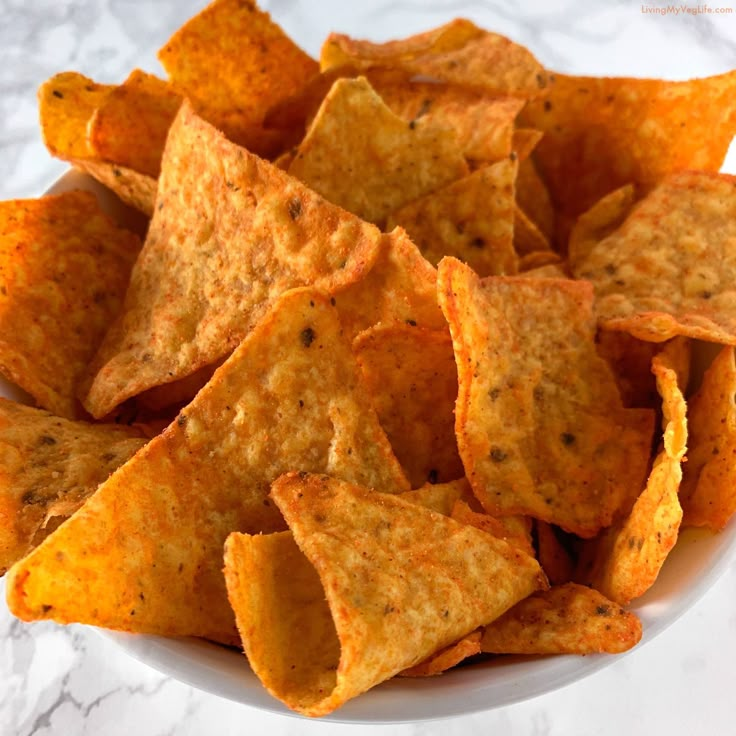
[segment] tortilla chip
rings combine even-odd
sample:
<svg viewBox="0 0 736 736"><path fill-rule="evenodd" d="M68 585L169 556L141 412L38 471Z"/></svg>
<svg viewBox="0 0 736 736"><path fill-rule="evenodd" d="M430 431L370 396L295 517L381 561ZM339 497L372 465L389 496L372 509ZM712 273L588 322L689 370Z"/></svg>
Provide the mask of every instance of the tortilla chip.
<svg viewBox="0 0 736 736"><path fill-rule="evenodd" d="M607 329L627 332L643 340L661 342L680 335L726 344L736 344L736 254L731 246L736 238L736 177L700 172L683 172L670 176L634 206L620 227L588 250L586 255L571 263L575 277L592 280L596 288L596 310L600 324Z"/></svg>
<svg viewBox="0 0 736 736"><path fill-rule="evenodd" d="M76 72L63 72L53 76L40 86L38 92L39 114L43 139L44 143L51 154L64 160L93 158L95 154L89 145L87 137L87 124L95 110L102 103L113 88L113 85L102 85Z"/></svg>
<svg viewBox="0 0 736 736"><path fill-rule="evenodd" d="M465 500L458 499L454 505L450 517L456 521L473 526L509 543L532 557L536 557L532 542L532 522L530 518L522 516L505 516L496 518L487 514L473 511Z"/></svg>
<svg viewBox="0 0 736 736"><path fill-rule="evenodd" d="M611 599L623 605L642 595L653 585L669 553L676 543L682 515L678 494L682 474L681 463L686 450L687 432L685 400L682 391L683 380L676 370L678 366L689 365L690 345L688 341L681 339L670 342L653 360L652 370L657 379L657 387L663 401L663 418L664 438L663 447L656 459L645 488L637 500L626 520L611 527L596 542L596 553L591 574L586 580Z"/></svg>
<svg viewBox="0 0 736 736"><path fill-rule="evenodd" d="M337 314L328 297L315 289L296 289L282 296L174 423L118 470L71 520L9 572L8 597L10 608L22 620L51 619L63 623L80 622L127 631L200 636L225 643L238 643L233 614L228 605L222 572L222 546L230 531L270 532L286 528L280 513L267 496L270 483L284 471L295 468L330 474L385 491L398 492L409 488L370 404L348 343L342 338Z"/></svg>
<svg viewBox="0 0 736 736"><path fill-rule="evenodd" d="M294 543L285 535L276 538L231 534L226 547L225 573L244 648L253 670L270 693L294 710L309 716L325 715L360 693L414 665L496 617L544 583L536 561L491 536L399 499L323 476L289 472L273 484L271 494L284 515L305 561L298 563L298 552L292 548L285 568L281 548ZM306 573L306 565L312 565L319 579ZM298 585L290 583L294 569Z"/></svg>
<svg viewBox="0 0 736 736"><path fill-rule="evenodd" d="M527 49L500 35L485 31L466 19L455 19L445 25L405 39L378 44L334 33L330 34L323 45L320 57L320 68L325 71L337 66L352 65L360 69L375 67L392 67L413 75L420 75L455 84L478 88L488 93L514 96L529 99L536 97L548 86L548 74Z"/></svg>
<svg viewBox="0 0 736 736"><path fill-rule="evenodd" d="M476 90L455 85L403 80L397 80L395 74L389 79L374 72L366 74L370 83L392 111L408 122L423 119L437 127L448 128L455 132L460 149L472 167L477 168L509 157L513 151L514 120L523 106L523 100L511 97L495 97Z"/></svg>
<svg viewBox="0 0 736 736"><path fill-rule="evenodd" d="M40 406L59 416L73 419L80 414L76 398L77 386L109 325L120 308L127 285L131 268L140 248L140 241L133 233L117 227L101 210L94 195L88 192L74 191L37 199L0 202L0 372L30 394Z"/></svg>
<svg viewBox="0 0 736 736"><path fill-rule="evenodd" d="M108 476L147 442L138 428L114 425L94 425L83 422L72 422L43 411L0 398L0 575L39 544L62 521L72 515Z"/></svg>
<svg viewBox="0 0 736 736"><path fill-rule="evenodd" d="M446 329L447 324L437 303L436 286L437 271L426 260L400 227L382 237L379 254L374 266L366 276L335 295L346 335L351 339L377 323L391 324L395 323L441 330Z"/></svg>
<svg viewBox="0 0 736 736"><path fill-rule="evenodd" d="M623 409L611 370L595 352L592 285L568 280L492 277L482 280L456 259L446 258L439 264L438 297L450 326L458 369L459 394L456 409L456 431L460 455L474 492L490 515L523 514L552 523L583 537L590 537L609 524L634 488L642 487L648 463L654 416L652 411Z"/></svg>
<svg viewBox="0 0 736 736"><path fill-rule="evenodd" d="M467 658L481 652L480 643L482 632L478 630L464 637L456 643L438 651L422 662L399 673L402 677L424 677L438 675L455 666Z"/></svg>
<svg viewBox="0 0 736 736"><path fill-rule="evenodd" d="M656 386L656 379L651 370L652 359L661 349L661 345L640 340L624 332L613 332L606 330L599 330L597 337L597 346L598 354L607 361L614 374L624 405L630 408L654 408L661 402Z"/></svg>
<svg viewBox="0 0 736 736"><path fill-rule="evenodd" d="M174 91L168 83L136 68L123 84L110 90L98 104L92 115L88 118L87 133L89 145L98 158L115 163L154 178L159 176L161 158L169 128L175 117L182 100L181 96Z"/></svg>
<svg viewBox="0 0 736 736"><path fill-rule="evenodd" d="M159 52L158 57L176 90L187 97L200 115L222 131L232 140L260 155L271 156L286 147L282 134L264 129L262 124L265 113L272 105L294 93L318 71L317 63L294 44L278 25L251 0L215 0L176 32Z"/></svg>
<svg viewBox="0 0 736 736"><path fill-rule="evenodd" d="M89 159L70 159L70 163L76 168L88 174L112 191L122 202L138 210L148 216L152 216L156 197L157 185L156 179L116 164Z"/></svg>
<svg viewBox="0 0 736 736"><path fill-rule="evenodd" d="M645 192L673 172L686 169L719 170L736 129L736 70L722 75L683 82L643 79L576 77L557 74L551 76L547 95L529 103L520 116L524 124L545 132L535 152L535 160L560 213L573 219L611 191L631 182Z"/></svg>
<svg viewBox="0 0 736 736"><path fill-rule="evenodd" d="M518 161L521 162L529 158L529 157L543 136L543 132L529 128L518 128L513 131L512 149Z"/></svg>
<svg viewBox="0 0 736 736"><path fill-rule="evenodd" d="M286 290L309 283L331 291L360 279L377 258L382 235L373 227L331 205L276 168L225 139L213 127L196 116L185 101L172 127L165 151L154 214L143 249L133 272L121 315L107 335L89 371L93 379L84 404L93 416L102 417L124 400L153 387L181 379L229 354L273 301Z"/></svg>
<svg viewBox="0 0 736 736"><path fill-rule="evenodd" d="M503 616L484 629L481 645L482 652L517 654L572 654L619 653L629 650L640 641L642 632L641 623L635 614L626 611L596 591L573 583L535 593L515 606Z"/></svg>
<svg viewBox="0 0 736 736"><path fill-rule="evenodd" d="M466 263L482 276L517 273L518 257L514 248L514 185L517 163L507 159L481 169L397 210L388 219L387 230L399 226L404 228L427 260L436 266L445 255L451 255Z"/></svg>
<svg viewBox="0 0 736 736"><path fill-rule="evenodd" d="M427 483L419 488L401 493L400 498L446 516L450 516L456 501L462 499L466 501L473 500L472 490L465 477L445 483Z"/></svg>
<svg viewBox="0 0 736 736"><path fill-rule="evenodd" d="M448 482L463 476L464 471L457 449L454 431L454 406L457 395L457 371L449 332L395 324L378 325L359 334L353 343L353 350L360 366L374 407L396 455L413 488L417 488L426 482Z"/></svg>
<svg viewBox="0 0 736 736"><path fill-rule="evenodd" d="M519 163L515 187L516 200L520 208L537 227L549 242L553 243L555 239L556 227L556 216L548 188L539 174L532 158L526 158Z"/></svg>
<svg viewBox="0 0 736 736"><path fill-rule="evenodd" d="M516 252L519 256L523 257L535 252L553 252L550 243L534 222L533 223L517 203L514 208L514 221L513 244Z"/></svg>
<svg viewBox="0 0 736 736"><path fill-rule="evenodd" d="M563 585L573 580L574 567L572 558L559 539L556 528L542 521L536 521L537 551L537 559L552 585Z"/></svg>
<svg viewBox="0 0 736 736"><path fill-rule="evenodd" d="M733 400L736 395L736 363L734 359L734 348L726 347L721 350L705 374L700 388L690 400L688 418L690 438L688 460L685 465L680 497L684 511L684 523L689 526L705 526L717 531L723 529L736 510L736 410Z"/></svg>
<svg viewBox="0 0 736 736"><path fill-rule="evenodd" d="M570 234L568 245L568 254L571 264L577 264L585 261L596 246L602 241L614 233L624 222L630 213L635 201L635 190L633 185L627 185L612 192L604 197L578 218Z"/></svg>
<svg viewBox="0 0 736 736"><path fill-rule="evenodd" d="M325 99L300 146L289 172L330 201L371 222L382 224L388 215L406 204L468 174L468 168L453 131L436 127L422 119L408 123L393 113L375 92L366 79L338 79Z"/></svg>

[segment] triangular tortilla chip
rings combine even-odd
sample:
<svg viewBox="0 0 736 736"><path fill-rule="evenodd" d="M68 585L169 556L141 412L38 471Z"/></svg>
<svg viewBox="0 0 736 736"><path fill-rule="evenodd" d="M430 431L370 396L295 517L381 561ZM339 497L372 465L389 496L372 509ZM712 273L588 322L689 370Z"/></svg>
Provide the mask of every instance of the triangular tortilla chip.
<svg viewBox="0 0 736 736"><path fill-rule="evenodd" d="M40 406L60 416L72 419L80 415L76 393L87 366L122 303L131 269L140 249L140 241L136 235L115 225L101 209L94 195L88 192L74 191L32 200L11 200L0 203L0 371L34 397Z"/></svg>
<svg viewBox="0 0 736 736"><path fill-rule="evenodd" d="M172 127L165 151L154 214L143 249L132 274L122 313L107 335L91 367L92 382L84 404L93 416L102 417L124 400L154 386L179 380L226 355L238 344L275 298L290 288L311 284L331 291L361 279L378 257L381 236L376 228L331 205L288 175L229 141L192 111L185 101Z"/></svg>
<svg viewBox="0 0 736 736"><path fill-rule="evenodd" d="M640 339L661 342L680 335L726 344L736 344L736 256L732 244L736 238L736 177L700 172L682 172L668 177L631 209L620 227L594 245L580 248L584 254L572 263L574 276L593 281L596 291L596 311L600 324L607 329L629 332Z"/></svg>
<svg viewBox="0 0 736 736"><path fill-rule="evenodd" d="M62 521L72 515L108 476L138 450L146 441L138 428L116 425L95 425L82 422L72 422L43 411L0 398L0 574L35 547Z"/></svg>
<svg viewBox="0 0 736 736"><path fill-rule="evenodd" d="M422 662L399 673L402 677L426 677L441 674L467 658L481 652L480 644L482 633L480 629L464 637L456 643L438 651Z"/></svg>
<svg viewBox="0 0 736 736"><path fill-rule="evenodd" d="M438 297L450 326L458 369L459 393L456 409L456 429L459 450L471 487L491 515L524 514L552 523L581 536L590 537L606 526L629 500L631 489L642 487L648 463L654 416L649 410L623 409L611 370L595 352L592 285L568 280L492 277L482 280L457 260L446 257L439 266Z"/></svg>
<svg viewBox="0 0 736 736"><path fill-rule="evenodd" d="M182 101L181 96L174 91L168 83L140 70L134 70L122 85L113 88L98 103L87 123L87 136L91 150L102 160L110 161L157 179L160 172L160 163L168 131Z"/></svg>
<svg viewBox="0 0 736 736"><path fill-rule="evenodd" d="M451 481L463 476L464 472L458 452L454 432L454 407L457 396L457 373L451 339L448 331L429 330L404 324L376 326L359 334L353 343L353 350L362 369L371 399L396 455L413 487L417 488L429 481L434 483Z"/></svg>
<svg viewBox="0 0 736 736"><path fill-rule="evenodd" d="M462 499L467 501L474 500L471 488L465 477L445 483L427 483L417 489L404 492L398 495L403 499L446 516L451 515L456 501Z"/></svg>
<svg viewBox="0 0 736 736"><path fill-rule="evenodd" d="M529 517L521 516L502 516L497 518L483 512L474 511L465 500L459 499L455 502L450 517L460 523L476 527L516 547L530 556L534 557L535 553L532 543L532 521Z"/></svg>
<svg viewBox="0 0 736 736"><path fill-rule="evenodd" d="M355 79L338 79L328 93L298 150L288 172L331 201L370 222L382 225L388 215L405 204L468 174L468 168L453 131L437 127L422 119L408 123L390 110L365 78Z"/></svg>
<svg viewBox="0 0 736 736"><path fill-rule="evenodd" d="M69 162L77 168L89 174L113 191L124 202L148 215L152 214L156 188L156 178L114 162L103 161L90 144L87 135L88 125L95 111L116 87L109 85L101 85L76 72L64 72L54 76L41 85L38 92L40 121L44 143L51 154Z"/></svg>
<svg viewBox="0 0 736 736"><path fill-rule="evenodd" d="M684 466L681 494L681 500L684 511L684 524L691 526L705 526L717 531L724 528L736 510L736 407L733 400L736 395L736 363L733 346L722 349L704 375L700 388L689 402L688 421L690 438L687 462Z"/></svg>
<svg viewBox="0 0 736 736"><path fill-rule="evenodd" d="M514 184L517 168L516 162L507 159L480 169L475 172L413 202L392 213L387 222L387 229L402 226L427 260L436 266L445 255L451 255L468 264L481 276L515 274L518 269L518 257L514 248Z"/></svg>
<svg viewBox="0 0 736 736"><path fill-rule="evenodd" d="M262 120L269 107L294 93L318 71L317 63L294 44L279 26L251 0L215 0L176 32L159 52L158 56L174 87L188 98L201 116L223 131L232 140L261 155L272 156L285 146L281 134L263 129Z"/></svg>
<svg viewBox="0 0 736 736"><path fill-rule="evenodd" d="M548 85L548 74L527 49L498 34L488 32L465 19L455 19L447 24L412 37L380 44L355 39L336 33L330 34L323 45L320 57L320 68L324 71L334 67L349 64L361 69L375 67L389 67L402 70L410 74L430 77L443 81L481 89L495 94L531 98L538 96Z"/></svg>
<svg viewBox="0 0 736 736"><path fill-rule="evenodd" d="M517 604L503 616L485 628L481 642L481 651L502 654L572 654L619 653L629 650L640 641L642 632L641 623L635 614L628 612L596 591L583 586L571 583L538 592Z"/></svg>
<svg viewBox="0 0 736 736"><path fill-rule="evenodd" d="M351 338L378 323L390 324L397 323L442 330L446 329L446 322L437 302L436 287L437 272L424 257L402 229L398 228L382 237L379 254L375 263L367 275L335 295L346 335Z"/></svg>
<svg viewBox="0 0 736 736"><path fill-rule="evenodd" d="M669 553L676 543L683 514L678 495L682 473L681 465L686 449L687 436L686 407L683 391L685 366L689 366L690 342L681 338L670 343L652 360L652 370L657 379L657 388L662 397L664 438L663 448L656 458L646 486L636 501L627 518L609 528L594 542L595 552L590 575L582 573L583 579L612 600L623 605L642 595L653 585Z"/></svg>
<svg viewBox="0 0 736 736"><path fill-rule="evenodd" d="M718 172L736 130L736 70L722 75L680 82L650 79L576 77L557 74L551 76L547 95L529 103L520 116L524 124L545 132L535 151L535 160L559 211L569 222L611 191L631 182L646 191L672 172L689 168Z"/></svg>
<svg viewBox="0 0 736 736"><path fill-rule="evenodd" d="M494 537L394 497L325 477L291 472L273 484L271 494L289 524L293 537L230 535L226 546L225 569L228 589L249 663L266 688L289 707L311 717L328 714L349 699L419 662L500 615L517 601L546 584L536 561ZM292 547L285 561L282 548Z"/></svg>
<svg viewBox="0 0 736 736"><path fill-rule="evenodd" d="M336 311L327 296L313 289L297 289L282 296L174 423L111 477L72 519L9 572L8 599L11 610L23 620L49 618L63 623L80 622L127 631L198 636L233 644L238 640L222 577L222 546L230 531L269 532L285 528L280 512L267 497L270 482L291 468L327 473L388 492L408 490L408 484L372 409L348 343L343 339Z"/></svg>

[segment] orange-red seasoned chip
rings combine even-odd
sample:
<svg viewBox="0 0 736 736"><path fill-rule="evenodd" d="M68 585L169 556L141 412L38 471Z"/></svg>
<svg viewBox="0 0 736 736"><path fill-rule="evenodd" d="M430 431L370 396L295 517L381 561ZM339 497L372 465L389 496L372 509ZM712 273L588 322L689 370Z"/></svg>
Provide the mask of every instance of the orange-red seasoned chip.
<svg viewBox="0 0 736 736"><path fill-rule="evenodd" d="M544 137L535 150L535 159L559 211L569 224L609 192L630 183L646 191L673 172L688 169L718 172L736 130L736 70L719 76L680 82L646 79L576 77L557 74L550 78L547 95L530 103L520 115L525 124L544 132Z"/></svg>
<svg viewBox="0 0 736 736"><path fill-rule="evenodd" d="M270 17L268 13L261 11L253 0L216 0L179 29L159 52L158 56L176 90L188 98L201 116L221 130L232 140L261 155L273 155L285 147L283 136L278 132L266 130L262 123L266 112L272 105L294 93L318 71L317 63L298 47Z"/></svg>
<svg viewBox="0 0 736 736"><path fill-rule="evenodd" d="M364 77L356 79L338 79L324 100L288 171L330 201L371 222L383 224L387 216L405 204L466 175L469 170L454 132L422 119L408 123L390 110Z"/></svg>
<svg viewBox="0 0 736 736"><path fill-rule="evenodd" d="M574 249L579 252L571 262L574 276L593 281L596 291L596 312L600 323L607 329L626 331L643 340L662 342L678 335L736 345L736 178L707 172L682 172L668 177L634 206L617 229L593 245L587 243ZM618 216L619 206L610 206L610 210ZM618 194L626 205L625 190Z"/></svg>
<svg viewBox="0 0 736 736"><path fill-rule="evenodd" d="M459 394L456 409L456 431L460 453L471 487L491 515L523 514L547 521L586 538L593 536L630 502L631 489L642 487L647 469L654 418L652 411L624 409L609 367L595 352L592 285L568 280L492 277L482 280L458 260L447 258L440 263L437 295L450 326L458 369Z"/></svg>
<svg viewBox="0 0 736 736"><path fill-rule="evenodd" d="M456 19L440 27L405 39L377 44L334 33L330 34L323 45L320 57L320 66L323 71L347 64L363 69L374 67L387 67L456 84L479 88L490 93L528 98L537 97L548 85L548 76L545 70L527 49L498 34L488 32L465 19Z"/></svg>
<svg viewBox="0 0 736 736"><path fill-rule="evenodd" d="M426 482L441 483L458 479L464 474L454 434L454 406L457 395L457 373L451 339L448 331L429 330L404 324L376 325L359 334L353 342L353 350L362 369L373 405L395 453L413 487L418 488Z"/></svg>
<svg viewBox="0 0 736 736"><path fill-rule="evenodd" d="M457 642L435 653L422 662L399 673L402 677L423 677L439 675L458 664L469 657L481 652L480 644L482 632L478 630L464 637Z"/></svg>
<svg viewBox="0 0 736 736"><path fill-rule="evenodd" d="M572 654L617 653L626 651L640 642L642 631L641 623L635 614L628 612L596 591L586 587L571 583L537 592L518 604L499 619L485 628L481 642L481 650L485 652L515 654Z"/></svg>
<svg viewBox="0 0 736 736"><path fill-rule="evenodd" d="M550 243L554 243L556 231L556 214L550 197L549 190L539 174L533 158L528 158L520 161L515 186L516 200L520 208L535 225Z"/></svg>
<svg viewBox="0 0 736 736"><path fill-rule="evenodd" d="M13 200L0 203L0 372L34 397L39 405L59 416L73 419L79 415L77 390L86 368L122 303L131 269L140 249L140 241L136 235L115 225L101 210L93 194L79 190L32 200Z"/></svg>
<svg viewBox="0 0 736 736"><path fill-rule="evenodd" d="M736 509L736 364L733 347L725 347L720 352L706 372L699 390L689 401L688 421L690 440L687 461L683 467L681 498L684 514L684 524L692 526L705 526L717 531L725 527Z"/></svg>
<svg viewBox="0 0 736 736"><path fill-rule="evenodd" d="M427 260L436 266L445 255L451 255L468 264L481 276L508 274L515 274L518 268L518 257L514 247L514 183L516 176L517 164L509 158L477 170L471 174L404 206L389 217L386 229L402 226Z"/></svg>
<svg viewBox="0 0 736 736"><path fill-rule="evenodd" d="M183 103L171 130L164 155L155 211L141 255L132 274L122 313L109 331L91 367L92 382L84 404L93 416L102 417L124 400L152 387L178 380L227 355L239 343L275 298L290 288L310 284L330 290L357 281L370 269L379 253L381 236L376 228L331 205L288 175L228 140Z"/></svg>
<svg viewBox="0 0 736 736"><path fill-rule="evenodd" d="M91 150L103 160L115 163L156 179L160 172L160 163L168 131L183 99L165 81L140 70L134 70L122 85L112 88L97 105L87 124L87 136Z"/></svg>
<svg viewBox="0 0 736 736"><path fill-rule="evenodd" d="M85 506L8 574L8 602L14 614L25 620L44 618L66 623L80 622L133 632L199 636L230 644L238 642L233 613L228 606L222 570L222 549L231 531L269 532L285 528L280 512L268 498L269 484L283 472L293 469L327 473L389 493L410 488L371 407L349 345L342 335L337 312L326 294L305 287L284 294L173 423L103 484Z"/></svg>

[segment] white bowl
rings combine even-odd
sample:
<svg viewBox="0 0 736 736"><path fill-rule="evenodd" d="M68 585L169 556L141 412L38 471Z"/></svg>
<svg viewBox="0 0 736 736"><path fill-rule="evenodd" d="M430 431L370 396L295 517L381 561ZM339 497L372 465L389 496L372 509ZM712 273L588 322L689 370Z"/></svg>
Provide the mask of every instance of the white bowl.
<svg viewBox="0 0 736 736"><path fill-rule="evenodd" d="M500 657L487 662L460 667L439 677L414 679L396 678L349 702L334 714L321 720L366 724L412 722L470 714L511 704L543 694L579 680L616 661L621 655L591 655L587 656ZM243 654L201 640L128 634L97 629L100 633L133 657L163 673L204 691L274 713L295 715L267 693L250 669ZM641 618L643 626L642 642L630 652L632 656L697 602L725 570L736 549L736 523L735 519L718 535L699 530L685 530L667 561L655 585L630 608ZM105 209L121 223L140 227L141 219L125 207L110 192L88 176L71 170L56 182L49 194L81 187L94 192ZM0 378L0 394L22 401L28 401L28 397Z"/></svg>

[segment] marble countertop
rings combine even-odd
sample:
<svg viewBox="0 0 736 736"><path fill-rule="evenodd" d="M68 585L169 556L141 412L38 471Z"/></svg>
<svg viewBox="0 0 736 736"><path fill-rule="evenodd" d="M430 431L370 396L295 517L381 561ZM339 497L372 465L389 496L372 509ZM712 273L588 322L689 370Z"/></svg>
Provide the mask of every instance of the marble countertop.
<svg viewBox="0 0 736 736"><path fill-rule="evenodd" d="M736 7L724 3L678 5L668 12L663 3L602 0L373 0L369 2L273 0L261 2L296 40L314 55L329 29L379 40L415 32L463 15L526 44L547 66L566 72L683 78L722 72L736 67ZM140 664L93 630L80 626L61 627L47 622L27 626L13 619L0 602L0 735L73 734L157 736L212 733L331 734L365 731L368 727L309 722L265 713L200 692ZM652 642L583 681L531 701L476 715L441 722L382 727L384 734L527 734L538 736L630 734L733 734L736 711L730 684L736 671L736 559L714 587L682 618ZM134 66L160 72L155 53L172 31L204 4L195 0L0 0L0 199L38 195L67 167L47 155L37 130L35 88L56 71L75 69L103 82L120 82Z"/></svg>

